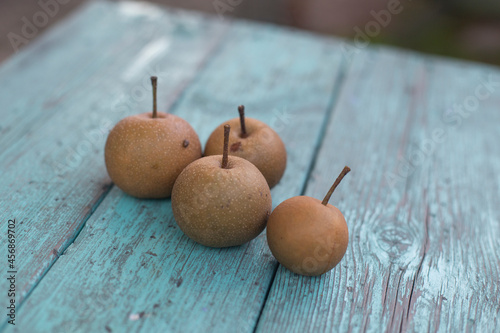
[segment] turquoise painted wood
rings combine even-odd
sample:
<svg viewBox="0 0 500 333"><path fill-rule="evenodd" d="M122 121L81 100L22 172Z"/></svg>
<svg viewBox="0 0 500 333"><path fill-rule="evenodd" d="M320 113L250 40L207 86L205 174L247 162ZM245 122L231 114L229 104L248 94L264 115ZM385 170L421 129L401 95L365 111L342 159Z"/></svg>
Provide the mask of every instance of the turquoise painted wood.
<svg viewBox="0 0 500 333"><path fill-rule="evenodd" d="M390 49L368 47L349 59L343 57L340 41L287 29L241 21L231 22L134 2L115 3L93 2L0 67L2 110L0 145L2 219L18 218L18 325L3 324L2 331L33 332L182 332L200 331L235 332L385 331L494 332L499 330L500 300L500 181L499 114L500 96L500 69L430 57ZM345 163L353 168L331 200L346 215L351 241L345 259L332 271L318 278L300 277L279 266L268 250L264 233L250 243L230 249L208 249L191 241L176 227L169 200L139 200L126 195L110 183L103 164L104 134L92 142L92 132L105 131L122 117L150 109L148 80L153 71L160 76L160 108L189 120L204 143L215 126L236 115L236 105L245 104L248 116L259 118L274 127L286 142L289 155L286 176L272 192L274 206L294 195L304 194L322 198ZM85 154L73 154L91 144ZM34 86L27 94L24 81ZM0 287L6 291L7 283L2 280Z"/></svg>
<svg viewBox="0 0 500 333"><path fill-rule="evenodd" d="M465 331L494 332L499 331L500 291L500 252L499 241L500 223L498 209L500 148L491 144L499 141L500 72L496 68L441 60L387 49L374 49L355 57L346 75L346 79L306 191L307 195L321 198L328 189L325 183L334 179L345 162L353 169L331 199L345 215L350 233L350 243L344 260L331 272L316 278L300 277L280 267L275 278L258 327L257 332L352 331L387 332L461 332ZM473 112L467 111L478 93L485 96ZM452 111L455 104L464 107L467 117ZM481 82L494 82L489 88Z"/></svg>
<svg viewBox="0 0 500 333"><path fill-rule="evenodd" d="M20 304L66 248L72 243L86 221L109 190L111 183L104 166L102 150L108 130L120 119L125 116L143 111L151 105L149 75L158 73L162 86L159 98L164 105L170 105L205 64L207 58L219 45L229 25L200 16L190 16L186 21L183 15L153 10L137 5L115 4L104 2L96 2L84 7L79 14L29 46L26 50L3 65L0 70L2 117L0 143L1 193L0 202L2 222L15 218L18 222L17 300ZM0 288L6 290L9 282L1 278ZM6 244L6 233L1 233L1 243Z"/></svg>
<svg viewBox="0 0 500 333"><path fill-rule="evenodd" d="M131 198L114 187L88 221L76 240L58 260L27 300L21 311L19 325L24 330L35 330L40 327L45 331L100 331L107 327L113 331L193 331L198 329L233 332L238 331L253 331L277 266L267 247L264 235L241 247L218 250L207 248L195 243L182 234L173 221L169 200L144 201ZM284 29L263 27L249 23L240 23L231 29L222 46L170 111L188 120L199 133L201 140L205 142L212 130L222 122L237 115L236 105L245 104L248 116L258 118L274 126L288 143L289 155L287 172L282 182L272 192L275 205L290 196L301 194L317 148L323 133L323 125L328 117L341 67L341 54L337 44L329 40L305 34L284 34ZM304 128L291 127L288 122L301 122ZM64 305L45 308L48 303ZM275 73L271 81L268 73Z"/></svg>

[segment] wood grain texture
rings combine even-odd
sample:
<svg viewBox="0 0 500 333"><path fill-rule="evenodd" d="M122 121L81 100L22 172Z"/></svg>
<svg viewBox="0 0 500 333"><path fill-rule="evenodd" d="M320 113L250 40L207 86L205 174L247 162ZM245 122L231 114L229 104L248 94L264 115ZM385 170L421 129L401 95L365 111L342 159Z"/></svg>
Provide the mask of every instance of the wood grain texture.
<svg viewBox="0 0 500 333"><path fill-rule="evenodd" d="M5 221L14 217L18 220L18 314L16 326L2 325L2 331L29 332L187 332L194 331L243 332L382 331L495 332L499 330L500 300L500 152L499 141L500 69L444 60L383 48L366 48L344 64L338 41L286 29L244 22L230 23L133 2L117 3L100 2L91 4L0 67L1 100L5 102L0 126L1 218ZM345 214L351 236L346 258L331 272L316 278L298 276L277 265L267 247L264 233L244 246L227 249L209 249L192 242L176 227L169 200L138 200L126 195L109 182L102 157L106 130L122 117L150 109L149 74L160 76L159 107L189 120L204 143L215 126L237 115L236 105L245 104L248 116L258 118L273 126L288 145L288 168L280 184L272 190L273 206L301 192L321 199L345 163L353 169L330 200ZM0 235L1 244L6 244L5 234ZM0 287L7 290L5 278Z"/></svg>
<svg viewBox="0 0 500 333"><path fill-rule="evenodd" d="M349 165L353 170L338 188L331 202L342 210L349 225L350 243L343 261L331 272L316 278L298 276L280 267L265 305L257 331L263 332L360 331L377 332L424 331L455 332L463 331L498 332L500 268L498 211L492 207L499 197L499 147L491 144L500 140L498 105L500 94L500 70L461 63L453 63L385 49L370 49L354 58L346 76L346 80L306 191L307 195L321 198L344 165ZM453 104L467 103L477 92L476 87L492 73L496 84L489 98L480 102L476 112L461 120L461 126L449 127L450 121L458 122L456 114L449 114Z"/></svg>
<svg viewBox="0 0 500 333"><path fill-rule="evenodd" d="M420 143L423 138L431 138L434 131L443 131L443 139L433 147L434 151L408 179L409 205L413 207L425 206L427 219L427 245L420 265L416 273L411 287L412 295L407 315L410 319L403 323L403 329L411 330L496 332L500 330L500 219L498 207L500 200L500 146L491 143L500 141L498 126L500 122L500 69L469 64L439 62L432 67L433 80L429 83L428 108L435 111L422 114L415 121L417 129L411 141ZM454 78L446 86L442 83L444 78ZM418 186L426 189L415 190Z"/></svg>
<svg viewBox="0 0 500 333"><path fill-rule="evenodd" d="M226 249L206 248L191 241L175 226L169 200L139 200L129 197L115 187L88 220L78 237L53 266L27 300L20 311L18 325L6 330L43 332L132 331L154 332L183 331L251 332L254 328L277 265L267 247L264 234L244 246ZM234 25L224 41L224 45L211 59L208 65L170 110L189 121L205 142L212 130L223 121L237 116L236 105L245 104L248 116L257 118L273 126L288 144L288 169L281 183L272 192L274 205L302 191L317 147L323 135L322 126L327 118L341 65L341 53L337 43L331 40L275 27L241 22ZM97 156L91 159L103 173L102 159Z"/></svg>
<svg viewBox="0 0 500 333"><path fill-rule="evenodd" d="M171 104L221 41L227 25L201 16L169 13L147 6L98 2L85 7L77 16L57 27L4 65L0 71L2 110L2 135L0 141L0 166L2 173L0 180L0 217L2 221L15 218L17 222L17 301L19 305L76 236L101 199L109 190L111 183L103 164L103 148L106 135L111 126L122 117L147 110L151 107L149 75L156 73L162 82L159 96L162 106ZM1 279L0 288L7 290L7 279ZM6 244L6 233L1 233L0 242Z"/></svg>

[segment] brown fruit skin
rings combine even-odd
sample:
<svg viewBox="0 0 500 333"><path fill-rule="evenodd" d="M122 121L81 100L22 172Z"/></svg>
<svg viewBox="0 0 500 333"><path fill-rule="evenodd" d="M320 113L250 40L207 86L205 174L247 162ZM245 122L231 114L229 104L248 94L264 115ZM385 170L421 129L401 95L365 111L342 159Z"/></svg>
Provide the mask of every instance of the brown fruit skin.
<svg viewBox="0 0 500 333"><path fill-rule="evenodd" d="M259 169L266 179L270 188L274 187L280 180L285 172L287 161L287 155L285 145L277 133L264 123L258 120L251 118L245 118L247 137L241 137L241 126L239 118L234 118L217 127L210 136L206 144L204 155L206 156L222 154L223 147L221 143L224 139L224 125L228 123L231 127L229 142L229 154L243 158L251 162Z"/></svg>
<svg viewBox="0 0 500 333"><path fill-rule="evenodd" d="M241 245L255 238L263 231L272 208L272 201L269 187L264 177L254 165L243 159L229 155L228 169L221 169L222 155L215 155L202 158L188 165L179 176L174 186L172 194L172 207L175 220L182 231L189 237L200 244L211 247L227 247Z"/></svg>
<svg viewBox="0 0 500 333"><path fill-rule="evenodd" d="M298 274L310 276L316 276L328 272L340 262L346 252L349 238L348 230L344 215L334 206L329 204L325 206L317 199L305 196L297 196L289 199L281 203L273 212L268 220L267 231L267 238L269 247L275 258L285 267Z"/></svg>
<svg viewBox="0 0 500 333"><path fill-rule="evenodd" d="M112 129L108 136L105 147L105 162L108 173L114 183L127 194L140 198L165 198L170 197L173 186L177 177L188 164L197 159L201 158L201 146L198 136L191 126L180 117L162 112L157 112L157 118L152 119L152 113L146 113L130 116L123 119ZM187 146L185 142L190 142Z"/></svg>

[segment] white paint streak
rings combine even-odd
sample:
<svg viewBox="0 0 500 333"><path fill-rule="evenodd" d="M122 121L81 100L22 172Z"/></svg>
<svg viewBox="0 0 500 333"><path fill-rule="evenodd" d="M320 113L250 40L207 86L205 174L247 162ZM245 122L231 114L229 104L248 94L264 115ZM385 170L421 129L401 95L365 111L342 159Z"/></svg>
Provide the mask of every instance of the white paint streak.
<svg viewBox="0 0 500 333"><path fill-rule="evenodd" d="M161 10L156 6L146 2L126 1L122 1L118 3L119 13L126 17L146 17L150 19L155 19L162 15Z"/></svg>
<svg viewBox="0 0 500 333"><path fill-rule="evenodd" d="M144 75L145 68L149 65L152 60L153 60L161 54L165 52L170 48L171 42L168 38L162 38L151 42L145 46L137 56L135 60L126 71L122 74L122 79L126 81L130 81L138 74Z"/></svg>
<svg viewBox="0 0 500 333"><path fill-rule="evenodd" d="M140 319L140 315L135 313L129 315L129 320L135 321L139 319Z"/></svg>

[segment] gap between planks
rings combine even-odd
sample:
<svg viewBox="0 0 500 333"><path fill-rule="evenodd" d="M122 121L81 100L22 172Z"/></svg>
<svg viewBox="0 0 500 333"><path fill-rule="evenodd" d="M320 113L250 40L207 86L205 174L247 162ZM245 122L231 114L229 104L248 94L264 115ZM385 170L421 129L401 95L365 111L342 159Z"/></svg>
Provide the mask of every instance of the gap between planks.
<svg viewBox="0 0 500 333"><path fill-rule="evenodd" d="M312 158L306 173L307 173L306 177L299 195L305 195L312 173L315 168L318 155L324 143L327 129L332 117L340 95L345 82L345 76L349 66L344 56L341 58L340 69L337 75L334 79L334 84L330 99L328 102L325 113L323 123L319 131ZM252 332L256 333L260 321L271 290L276 278L276 276L280 263L276 263L271 278L271 280L266 291L263 302L254 326Z"/></svg>
<svg viewBox="0 0 500 333"><path fill-rule="evenodd" d="M223 48L226 43L227 43L225 37L229 33L232 22L232 20L219 35L203 59L198 65L197 74L190 79L185 81L181 86L174 102L170 105L166 111L175 110L176 104L180 101L190 85L194 84L208 66L210 62ZM46 270L42 273L40 277L28 291L23 299L19 304L17 308L20 310L26 301L50 270L53 266L64 253L77 239L88 221L109 193L114 186L112 182L106 185L106 189L100 196L92 207L87 215L82 219L82 223L79 229L74 236L60 252L55 257L53 261ZM7 319L0 326L0 332L3 332L7 326Z"/></svg>
<svg viewBox="0 0 500 333"><path fill-rule="evenodd" d="M39 278L27 292L25 296L22 300L17 307L18 311L22 308L22 306L42 280L50 270L57 261L64 253L69 246L74 243L74 242L80 233L83 229L86 223L96 210L114 186L115 184L111 183L106 185L106 190L102 193L98 199L92 206L88 214L83 218L83 222L82 224L75 234L75 235L62 250L62 251L57 253L53 261L41 275ZM7 328L8 322L6 319L0 326L0 332L3 332ZM52 251L57 252L57 250L55 249Z"/></svg>

